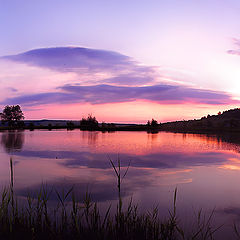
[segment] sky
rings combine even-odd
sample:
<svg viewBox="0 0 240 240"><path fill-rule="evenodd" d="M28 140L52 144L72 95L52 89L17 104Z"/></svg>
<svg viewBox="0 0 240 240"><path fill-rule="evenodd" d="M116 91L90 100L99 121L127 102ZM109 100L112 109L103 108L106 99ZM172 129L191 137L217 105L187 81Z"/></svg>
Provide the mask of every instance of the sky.
<svg viewBox="0 0 240 240"><path fill-rule="evenodd" d="M130 0L91 0L87 1L77 0L20 0L0 0L0 106L20 104L26 119L70 119L77 120L92 113L99 121L114 122L144 123L149 119L154 118L160 122L197 118L240 106L240 2L236 0L223 1L219 0L198 1L178 0Z"/></svg>

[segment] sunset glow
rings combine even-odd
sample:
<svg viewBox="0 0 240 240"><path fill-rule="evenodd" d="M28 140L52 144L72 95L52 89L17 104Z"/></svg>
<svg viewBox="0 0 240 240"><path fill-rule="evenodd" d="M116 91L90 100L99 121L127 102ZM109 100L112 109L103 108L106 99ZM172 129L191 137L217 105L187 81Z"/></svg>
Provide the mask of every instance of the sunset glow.
<svg viewBox="0 0 240 240"><path fill-rule="evenodd" d="M233 0L219 4L215 1L202 1L194 4L190 1L179 2L175 1L124 1L120 3L105 1L91 3L73 0L71 5L64 1L52 1L45 4L39 2L35 5L29 1L21 1L21 8L18 1L0 3L0 9L1 17L0 26L2 30L0 42L0 77L1 87L0 106L20 104L27 119L70 119L77 120L90 113L94 114L99 121L130 123L144 123L149 119L154 118L161 122L198 118L239 106L240 92L239 80L240 74L239 27L237 23L239 3ZM223 10L225 16L223 21L222 14Z"/></svg>
<svg viewBox="0 0 240 240"><path fill-rule="evenodd" d="M240 19L240 0L234 0L117 0L0 0L0 189L0 239L50 240L55 239L119 240L186 239L223 240L240 238Z"/></svg>

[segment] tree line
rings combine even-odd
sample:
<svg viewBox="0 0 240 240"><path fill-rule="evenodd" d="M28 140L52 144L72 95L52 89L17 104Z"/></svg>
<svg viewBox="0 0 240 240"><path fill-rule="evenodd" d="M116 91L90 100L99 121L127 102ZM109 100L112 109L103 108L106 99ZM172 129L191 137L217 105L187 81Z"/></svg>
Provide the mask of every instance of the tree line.
<svg viewBox="0 0 240 240"><path fill-rule="evenodd" d="M6 125L11 128L22 128L25 126L23 120L25 119L24 114L19 105L9 105L5 106L2 113L0 113L0 116L2 124ZM102 122L100 125L96 118L96 117L89 113L88 117L84 117L80 120L79 125L80 128L85 129L93 129L91 130L98 129L101 124L101 128L116 128L115 124ZM159 126L158 122L154 119L147 121L146 126L151 128ZM76 127L72 121L68 121L66 124L66 128L72 129ZM34 128L34 124L30 122L29 127L30 128ZM48 123L48 128L52 128L53 127L51 123L49 125Z"/></svg>

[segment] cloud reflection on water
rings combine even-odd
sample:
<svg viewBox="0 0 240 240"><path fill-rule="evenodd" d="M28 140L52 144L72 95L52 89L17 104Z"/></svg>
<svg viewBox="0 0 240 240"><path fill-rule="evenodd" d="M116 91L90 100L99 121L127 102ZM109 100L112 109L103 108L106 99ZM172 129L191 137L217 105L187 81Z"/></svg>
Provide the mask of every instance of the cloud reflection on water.
<svg viewBox="0 0 240 240"><path fill-rule="evenodd" d="M212 165L220 165L227 162L228 157L232 157L235 155L229 154L229 155L218 152L197 152L193 154L187 154L179 152L159 152L159 153L136 156L128 154L122 154L120 155L122 166L124 167L128 166L129 161L131 161L131 167L146 168L157 168L161 169L176 168L188 168L193 166ZM58 165L59 164L69 168L84 167L102 169L107 169L112 168L108 160L108 155L116 157L115 153L108 152L104 153L100 153L65 151L35 151L25 150L21 152L15 152L14 154L19 156L31 158L33 157L51 159L55 158L64 160L66 161L59 161Z"/></svg>
<svg viewBox="0 0 240 240"><path fill-rule="evenodd" d="M94 132L83 132L76 130L71 132L63 131L41 131L13 133L2 133L2 139L9 140L13 136L26 140L14 145L2 140L2 145L6 147L13 146L11 150L14 160L18 162L15 169L16 179L16 193L25 197L28 191L35 191L44 183L59 190L62 188L68 189L75 184L76 190L81 196L89 186L94 200L99 201L113 200L117 198L116 185L116 178L109 162L108 156L115 161L117 157L117 150L120 149L119 154L123 171L131 160L131 166L123 185L123 195L127 197L133 194L142 194L144 190L161 188L164 186L175 186L179 184L192 186L200 184L198 178L204 175L197 173L203 169L215 169L217 171L230 171L222 168L230 163L236 164L233 159L238 160L237 144L233 144L224 142L215 136L185 134L165 133L161 133L153 135L145 133L125 132L108 133ZM211 172L211 177L205 172L204 174L210 179L214 177L215 172ZM22 149L20 152L13 149Z"/></svg>

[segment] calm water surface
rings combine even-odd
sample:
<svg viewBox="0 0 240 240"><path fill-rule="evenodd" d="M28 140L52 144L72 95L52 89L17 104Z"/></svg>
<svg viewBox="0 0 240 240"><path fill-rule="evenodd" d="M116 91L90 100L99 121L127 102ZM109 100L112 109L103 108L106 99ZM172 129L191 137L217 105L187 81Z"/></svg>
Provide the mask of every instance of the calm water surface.
<svg viewBox="0 0 240 240"><path fill-rule="evenodd" d="M69 189L74 185L75 191L82 195L88 190L92 195L93 200L104 204L116 201L117 197L116 178L109 162L109 158L116 162L118 155L125 170L130 160L131 165L122 186L124 198L128 201L132 196L134 202L139 204L142 209L150 209L157 205L164 217L172 206L174 188L178 188L177 206L179 215L184 221L186 228L191 222L192 216L202 207L207 215L211 210L215 209L214 224L225 224L221 231L221 236L232 234L232 228L234 220L240 224L240 137L234 135L217 137L197 134L166 133L150 134L143 132L123 132L105 133L97 132L56 130L58 131L8 131L0 133L1 146L0 155L0 180L2 185L9 184L9 155L13 156L14 164L15 190L17 195L24 198L30 191L34 192L44 183L59 190L63 188Z"/></svg>

